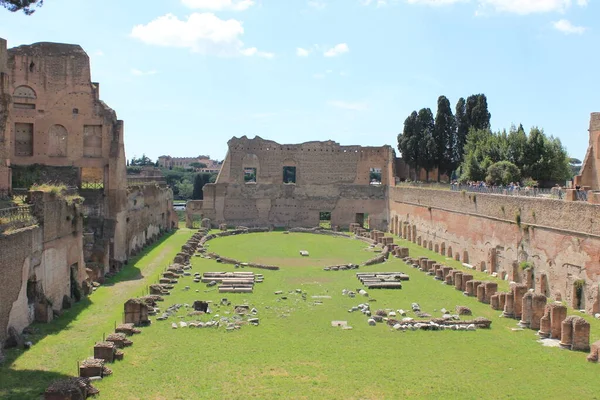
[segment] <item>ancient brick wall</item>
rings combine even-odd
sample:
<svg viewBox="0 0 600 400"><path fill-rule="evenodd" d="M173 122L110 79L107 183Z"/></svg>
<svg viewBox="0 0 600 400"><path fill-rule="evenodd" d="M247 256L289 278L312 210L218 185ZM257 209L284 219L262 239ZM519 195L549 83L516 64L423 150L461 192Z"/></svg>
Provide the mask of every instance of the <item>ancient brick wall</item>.
<svg viewBox="0 0 600 400"><path fill-rule="evenodd" d="M7 61L8 56L7 51L7 43L5 39L0 38L0 192L7 191L10 187L10 174L8 158L8 129L9 113L11 105L11 98L9 88L8 66Z"/></svg>
<svg viewBox="0 0 600 400"><path fill-rule="evenodd" d="M292 227L313 227L319 224L321 212L331 212L331 225L345 227L355 222L360 215L368 219L374 228L385 229L387 225L387 182L393 182L393 150L388 146L376 147L342 146L334 142L310 142L293 145L283 145L257 137L249 140L246 136L228 141L229 149L216 183L205 185L203 201L187 207L188 224L199 215L212 220L214 224L226 223L230 225ZM284 182L284 168L295 168L295 182ZM380 183L371 184L372 173L380 174ZM251 181L247 181L248 171L255 175Z"/></svg>
<svg viewBox="0 0 600 400"><path fill-rule="evenodd" d="M135 255L144 247L148 244L159 238L161 234L174 228L173 223L173 214L175 214L173 207L173 197L171 188L152 185L130 187L128 194L128 208L126 220L127 249L128 255Z"/></svg>
<svg viewBox="0 0 600 400"><path fill-rule="evenodd" d="M473 265L478 269L493 272L512 280L524 280L524 274L517 264L526 260L534 265L533 272L536 290L545 290L547 296L560 297L576 307L574 284L578 280L585 280L583 299L580 305L590 311L598 312L598 283L600 279L600 226L598 222L600 206L583 202L569 202L547 199L480 194L411 188L392 187L389 194L390 228L398 235L410 235L411 240L432 242L432 248L444 249L446 255Z"/></svg>
<svg viewBox="0 0 600 400"><path fill-rule="evenodd" d="M579 176L575 177L575 181L576 185L587 186L594 190L600 190L600 113L592 113L590 119L590 126L589 130L590 134L589 145Z"/></svg>

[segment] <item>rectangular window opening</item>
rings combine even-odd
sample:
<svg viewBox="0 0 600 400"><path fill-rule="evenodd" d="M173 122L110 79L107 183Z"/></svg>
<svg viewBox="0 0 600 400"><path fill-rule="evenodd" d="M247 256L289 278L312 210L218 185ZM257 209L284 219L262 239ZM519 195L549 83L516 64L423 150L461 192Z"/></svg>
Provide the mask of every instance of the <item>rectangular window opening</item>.
<svg viewBox="0 0 600 400"><path fill-rule="evenodd" d="M256 183L256 178L257 169L255 168L244 168L244 182L247 183Z"/></svg>
<svg viewBox="0 0 600 400"><path fill-rule="evenodd" d="M283 166L283 183L286 184L296 183L296 167L287 166Z"/></svg>
<svg viewBox="0 0 600 400"><path fill-rule="evenodd" d="M371 185L377 185L381 184L382 180L382 169L380 168L370 168L370 170L369 181Z"/></svg>

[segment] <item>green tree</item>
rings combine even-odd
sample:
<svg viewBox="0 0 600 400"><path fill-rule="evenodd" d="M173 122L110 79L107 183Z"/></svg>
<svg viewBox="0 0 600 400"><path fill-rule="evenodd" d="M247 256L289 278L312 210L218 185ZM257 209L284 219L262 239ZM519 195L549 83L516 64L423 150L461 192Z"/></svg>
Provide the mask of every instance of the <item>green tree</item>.
<svg viewBox="0 0 600 400"><path fill-rule="evenodd" d="M487 98L486 98L485 94L476 94L468 97L466 103L466 115L469 127L477 130L488 129L490 128L490 123L491 115L488 110Z"/></svg>
<svg viewBox="0 0 600 400"><path fill-rule="evenodd" d="M206 168L208 166L204 163L196 162L194 162L190 164L191 167L198 168L198 169L202 168Z"/></svg>
<svg viewBox="0 0 600 400"><path fill-rule="evenodd" d="M521 178L520 174L521 172L518 167L514 164L508 161L499 161L489 166L487 170L486 182L490 184L497 185L507 185L513 182L519 182Z"/></svg>
<svg viewBox="0 0 600 400"><path fill-rule="evenodd" d="M203 194L202 189L205 183L203 179L203 178L202 174L197 174L195 177L193 187L192 200L202 200L203 198Z"/></svg>
<svg viewBox="0 0 600 400"><path fill-rule="evenodd" d="M440 175L443 171L449 174L456 168L457 164L454 156L456 144L456 121L452 112L449 100L444 96L440 96L438 99L434 130L433 131L433 138L435 142L436 150L436 165L438 169L437 178L438 183L440 180Z"/></svg>
<svg viewBox="0 0 600 400"><path fill-rule="evenodd" d="M175 186L176 187L179 199L187 200L192 198L194 188L192 183L188 181L180 181L182 182L178 182Z"/></svg>
<svg viewBox="0 0 600 400"><path fill-rule="evenodd" d="M419 111L417 119L417 129L419 140L419 147L421 151L421 166L426 170L426 181L429 181L429 172L436 166L437 150L434 134L435 123L432 111L428 108L424 108Z"/></svg>
<svg viewBox="0 0 600 400"><path fill-rule="evenodd" d="M571 171L571 178L579 174L581 170L582 166L582 161L576 158L569 158L568 163L569 161L569 167Z"/></svg>
<svg viewBox="0 0 600 400"><path fill-rule="evenodd" d="M415 180L417 180L417 176L421 163L420 135L418 123L418 115L416 111L414 111L405 119L403 133L398 135L398 149L403 160L411 167L415 170Z"/></svg>
<svg viewBox="0 0 600 400"><path fill-rule="evenodd" d="M34 6L41 7L44 0L0 0L0 6L2 6L9 11L14 12L23 11L27 15L32 15L35 11L33 8Z"/></svg>
<svg viewBox="0 0 600 400"><path fill-rule="evenodd" d="M454 154L454 163L458 165L463 162L465 152L464 148L466 144L469 131L469 125L468 120L466 114L466 102L464 98L460 98L457 103L456 108L455 114L456 126L456 134Z"/></svg>
<svg viewBox="0 0 600 400"><path fill-rule="evenodd" d="M133 157L130 163L130 166L154 166L154 162L148 157L144 154L139 158Z"/></svg>

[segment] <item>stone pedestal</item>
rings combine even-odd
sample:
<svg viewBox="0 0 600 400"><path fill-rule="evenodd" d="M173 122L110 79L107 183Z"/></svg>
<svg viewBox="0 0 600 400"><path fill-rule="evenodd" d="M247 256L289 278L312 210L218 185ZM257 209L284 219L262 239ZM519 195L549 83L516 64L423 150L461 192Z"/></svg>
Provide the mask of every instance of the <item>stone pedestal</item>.
<svg viewBox="0 0 600 400"><path fill-rule="evenodd" d="M427 267L426 271L430 271L434 268L432 267L437 263L433 260L428 260L427 263Z"/></svg>
<svg viewBox="0 0 600 400"><path fill-rule="evenodd" d="M462 290L463 283L463 273L461 272L457 272L454 276L454 283L455 289L460 290Z"/></svg>
<svg viewBox="0 0 600 400"><path fill-rule="evenodd" d="M485 285L483 284L481 284L477 286L477 300L480 302L484 302L485 296Z"/></svg>
<svg viewBox="0 0 600 400"><path fill-rule="evenodd" d="M94 347L94 359L101 359L106 362L110 363L114 362L114 359L116 351L116 346L111 342L98 342Z"/></svg>
<svg viewBox="0 0 600 400"><path fill-rule="evenodd" d="M513 284L511 288L513 293L514 299L514 318L520 318L522 314L522 299L528 289L525 284Z"/></svg>
<svg viewBox="0 0 600 400"><path fill-rule="evenodd" d="M497 292L498 284L495 282L486 282L485 285L485 293L483 302L487 304L489 304L491 300L491 296L492 296Z"/></svg>
<svg viewBox="0 0 600 400"><path fill-rule="evenodd" d="M512 318L514 317L514 296L512 292L511 293L507 293L505 297L505 302L504 309L503 313L505 317Z"/></svg>
<svg viewBox="0 0 600 400"><path fill-rule="evenodd" d="M576 319L573 323L573 333L572 350L577 351L590 351L590 324L584 319L580 317L576 317Z"/></svg>
<svg viewBox="0 0 600 400"><path fill-rule="evenodd" d="M499 301L499 294L495 294L491 296L490 299L491 308L495 310L500 310Z"/></svg>
<svg viewBox="0 0 600 400"><path fill-rule="evenodd" d="M530 290L522 297L522 312L521 319L519 323L521 326L529 328L531 323L533 310L532 311L533 294Z"/></svg>
<svg viewBox="0 0 600 400"><path fill-rule="evenodd" d="M125 323L132 323L135 325L145 325L149 324L148 313L148 309L146 304L143 299L130 299L124 304Z"/></svg>
<svg viewBox="0 0 600 400"><path fill-rule="evenodd" d="M534 294L532 300L532 315L531 317L530 328L536 330L540 330L540 321L544 314L545 307L547 302L546 296L539 294Z"/></svg>
<svg viewBox="0 0 600 400"><path fill-rule="evenodd" d="M562 323L567 316L567 307L559 303L552 303L550 310L551 334L551 338L559 339L561 335Z"/></svg>

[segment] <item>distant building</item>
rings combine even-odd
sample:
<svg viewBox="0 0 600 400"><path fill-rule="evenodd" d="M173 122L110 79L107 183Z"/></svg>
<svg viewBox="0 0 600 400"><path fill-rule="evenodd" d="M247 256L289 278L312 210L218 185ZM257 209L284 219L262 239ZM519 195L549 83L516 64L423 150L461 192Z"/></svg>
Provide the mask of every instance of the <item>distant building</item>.
<svg viewBox="0 0 600 400"><path fill-rule="evenodd" d="M160 167L170 169L175 167L187 169L194 168L192 164L199 163L206 165L205 168L198 169L199 172L219 173L221 166L221 162L215 160L211 160L209 155L202 155L195 157L172 157L167 155L158 157L158 163Z"/></svg>

